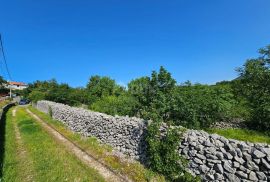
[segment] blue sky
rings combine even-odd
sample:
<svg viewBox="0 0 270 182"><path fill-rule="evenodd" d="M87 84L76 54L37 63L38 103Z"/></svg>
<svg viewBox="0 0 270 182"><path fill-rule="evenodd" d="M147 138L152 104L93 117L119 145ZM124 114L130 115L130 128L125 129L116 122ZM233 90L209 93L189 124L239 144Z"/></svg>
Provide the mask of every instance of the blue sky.
<svg viewBox="0 0 270 182"><path fill-rule="evenodd" d="M35 80L44 80L55 78L60 82L68 83L73 86L84 86L91 75L105 75L114 78L118 83L127 84L130 80L141 76L150 75L152 70L156 70L162 65L170 71L175 79L180 83L189 80L196 82L211 84L223 80L230 80L236 77L235 68L242 65L246 59L258 56L257 49L270 43L270 0L264 0L188 0L172 0L168 1L156 0L138 0L134 1L128 0L100 0L96 1L74 0L48 0L44 1L28 0L10 0L1 2L0 19L0 29L3 39L8 63L13 79L17 81L31 82ZM1 75L7 75L2 70Z"/></svg>

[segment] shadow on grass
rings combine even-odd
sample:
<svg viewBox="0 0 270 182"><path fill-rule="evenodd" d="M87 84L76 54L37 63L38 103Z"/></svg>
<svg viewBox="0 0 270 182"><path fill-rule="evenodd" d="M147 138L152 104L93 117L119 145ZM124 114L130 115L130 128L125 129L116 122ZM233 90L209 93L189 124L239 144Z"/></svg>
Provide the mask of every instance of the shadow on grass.
<svg viewBox="0 0 270 182"><path fill-rule="evenodd" d="M5 146L5 134L6 130L5 132L6 126L6 113L9 109L10 108L15 105L13 104L12 104L5 106L0 112L0 118L1 116L0 123L0 179L2 178L3 174L3 164L4 160Z"/></svg>

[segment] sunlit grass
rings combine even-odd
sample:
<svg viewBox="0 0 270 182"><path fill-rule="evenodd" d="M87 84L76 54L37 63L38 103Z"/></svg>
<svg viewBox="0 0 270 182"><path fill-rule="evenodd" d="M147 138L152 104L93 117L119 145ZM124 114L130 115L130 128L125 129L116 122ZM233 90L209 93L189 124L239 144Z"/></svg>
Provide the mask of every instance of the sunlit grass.
<svg viewBox="0 0 270 182"><path fill-rule="evenodd" d="M0 131L4 132L3 126L4 128L5 126L5 133L1 133L0 133L0 137L1 147L2 145L4 146L0 148L0 153L2 160L3 158L2 165L0 160L0 167L2 171L2 176L0 173L0 181L20 181L18 173L19 173L20 167L19 169L18 159L16 155L17 145L16 147L15 136L14 127L13 127L11 110L9 111L8 111L6 115L0 123ZM4 126L4 122L6 123Z"/></svg>
<svg viewBox="0 0 270 182"><path fill-rule="evenodd" d="M256 143L265 143L270 144L270 137L266 135L263 133L257 131L245 129L208 129L207 131L211 133L215 133L224 136L224 137L238 140L251 142Z"/></svg>
<svg viewBox="0 0 270 182"><path fill-rule="evenodd" d="M30 110L56 129L62 134L78 145L86 151L97 158L108 166L115 171L128 177L132 180L137 182L152 181L165 181L163 176L156 174L151 171L147 169L142 165L137 162L130 163L119 159L119 158L111 154L112 148L107 145L100 144L96 138L92 137L84 137L78 134L71 131L63 124L60 121L54 120L48 115L43 113L32 107L29 107Z"/></svg>
<svg viewBox="0 0 270 182"><path fill-rule="evenodd" d="M22 139L25 144L26 151L28 152L29 160L33 160L33 171L36 181L104 181L104 180L97 171L85 165L72 154L67 152L66 148L53 139L34 119L27 114L24 108L20 108L17 112L16 119L19 129L21 133Z"/></svg>

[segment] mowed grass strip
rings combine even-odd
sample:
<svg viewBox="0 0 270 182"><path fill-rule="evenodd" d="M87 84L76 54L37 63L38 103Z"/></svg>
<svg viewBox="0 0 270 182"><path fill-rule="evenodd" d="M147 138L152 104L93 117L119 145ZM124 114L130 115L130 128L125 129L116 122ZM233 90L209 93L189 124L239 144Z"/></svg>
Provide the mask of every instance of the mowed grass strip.
<svg viewBox="0 0 270 182"><path fill-rule="evenodd" d="M16 120L21 134L22 139L24 142L29 155L33 162L34 170L36 181L87 181L104 181L101 175L95 170L85 165L72 154L68 153L65 147L58 143L45 131L42 128L32 117L27 114L24 108L17 108Z"/></svg>
<svg viewBox="0 0 270 182"><path fill-rule="evenodd" d="M22 175L19 175L20 169L19 160L17 157L17 152L16 139L15 135L14 126L12 122L12 115L11 108L3 117L3 118L0 123L0 142L1 146L0 151L1 158L0 165L0 171L1 169L0 176L0 181L8 181L6 182L13 181L11 182L23 181L20 179Z"/></svg>
<svg viewBox="0 0 270 182"><path fill-rule="evenodd" d="M77 133L75 133L70 130L61 122L53 119L47 114L43 113L32 107L28 109L39 117L45 122L54 128L60 133L70 140L72 141L82 148L90 154L97 158L108 166L115 171L126 176L133 181L139 182L154 181L161 182L165 181L163 176L155 173L150 170L146 169L144 166L137 162L128 162L121 160L117 157L111 154L112 150L111 146L100 144L96 138L92 137L84 137Z"/></svg>
<svg viewBox="0 0 270 182"><path fill-rule="evenodd" d="M245 129L208 129L207 131L210 133L215 133L225 137L228 138L245 141L255 143L265 143L270 144L270 137L266 135L263 133L257 131Z"/></svg>

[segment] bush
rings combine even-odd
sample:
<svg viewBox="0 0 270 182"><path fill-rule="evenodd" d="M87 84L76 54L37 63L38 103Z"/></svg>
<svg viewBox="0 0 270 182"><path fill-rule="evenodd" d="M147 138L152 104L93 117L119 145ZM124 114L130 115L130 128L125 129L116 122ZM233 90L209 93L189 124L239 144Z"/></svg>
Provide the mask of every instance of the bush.
<svg viewBox="0 0 270 182"><path fill-rule="evenodd" d="M187 166L187 161L182 157L178 154L178 150L179 142L182 131L178 128L168 129L166 135L162 136L159 129L160 127L160 122L154 122L149 125L148 130L148 134L146 140L148 144L148 164L150 168L154 171L164 175L169 181L200 181L192 176L185 170Z"/></svg>
<svg viewBox="0 0 270 182"><path fill-rule="evenodd" d="M175 125L181 125L185 126L189 128L204 128L208 127L215 122L221 121L231 117L231 112L233 107L236 103L236 100L235 100L231 90L229 87L221 86L216 86L200 85L188 85L178 86L178 87L173 97L171 107L172 116L171 118Z"/></svg>
<svg viewBox="0 0 270 182"><path fill-rule="evenodd" d="M116 96L110 96L104 97L97 101L91 105L90 104L90 109L96 111L105 113L111 115L134 116L135 112L136 112L137 104L136 100L131 96L126 95L122 95L118 97Z"/></svg>
<svg viewBox="0 0 270 182"><path fill-rule="evenodd" d="M29 95L28 97L31 101L35 103L40 100L44 100L46 97L46 93L39 91L32 91Z"/></svg>

